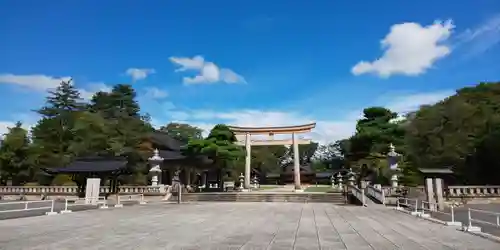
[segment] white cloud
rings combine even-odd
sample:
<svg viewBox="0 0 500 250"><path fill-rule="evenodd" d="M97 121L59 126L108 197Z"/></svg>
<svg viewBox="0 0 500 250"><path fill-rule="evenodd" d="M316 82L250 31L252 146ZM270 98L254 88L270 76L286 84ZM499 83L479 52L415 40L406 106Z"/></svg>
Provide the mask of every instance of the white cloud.
<svg viewBox="0 0 500 250"><path fill-rule="evenodd" d="M344 116L334 120L325 118L319 119L303 114L292 112L247 109L225 112L221 112L210 110L183 110L174 108L167 112L171 119L178 122L184 122L205 129L205 136L215 124L221 123L238 126L263 127L276 126L286 126L306 124L312 122L316 122L317 126L310 134L304 134L304 137L309 138L322 143L327 143L346 138L352 135L355 131L355 127L357 120L361 118L362 110L348 111ZM439 91L437 92L422 93L407 95L402 95L384 103L378 105L387 107L395 112L404 113L418 109L422 105L433 104L441 100L454 93L453 91Z"/></svg>
<svg viewBox="0 0 500 250"><path fill-rule="evenodd" d="M24 75L4 74L0 74L0 83L8 84L17 85L38 91L45 91L57 88L62 81L67 81L72 78L68 76L64 77L56 77L45 75ZM82 98L88 101L97 91L110 91L111 87L101 82L96 83L92 83L86 84L86 88L78 88ZM74 79L71 84L75 84Z"/></svg>
<svg viewBox="0 0 500 250"><path fill-rule="evenodd" d="M150 68L130 68L126 70L126 74L130 76L131 76L134 81L146 79L150 74L154 74L155 72L155 70Z"/></svg>
<svg viewBox="0 0 500 250"><path fill-rule="evenodd" d="M487 51L491 48L499 44L500 44L500 14L496 14L474 28L468 29L462 33L457 37L458 41L456 45L457 46L467 45L467 49L466 56L470 57L481 54Z"/></svg>
<svg viewBox="0 0 500 250"><path fill-rule="evenodd" d="M152 98L155 99L160 99L164 98L168 96L168 92L165 91L155 87L149 87L147 88L146 89L146 94L145 92L146 97Z"/></svg>
<svg viewBox="0 0 500 250"><path fill-rule="evenodd" d="M12 121L0 121L0 139L2 139L7 132L8 134L9 128L15 127L17 121L20 121L22 124L22 128L26 129L29 132L32 126L35 125L38 119L38 116L34 114L18 114L14 116Z"/></svg>
<svg viewBox="0 0 500 250"><path fill-rule="evenodd" d="M245 83L245 79L240 75L236 73L230 69L224 68L219 68L215 63L207 61L201 56L197 55L192 58L184 57L170 57L170 61L180 67L174 71L178 72L189 71L194 71L198 74L193 77L184 77L183 80L184 84L196 84L224 82L227 83Z"/></svg>
<svg viewBox="0 0 500 250"><path fill-rule="evenodd" d="M403 96L395 98L384 106L389 109L400 114L405 114L409 112L417 110L420 106L425 105L431 105L436 103L455 93L455 91L449 90L444 90L444 91L425 93L421 93Z"/></svg>
<svg viewBox="0 0 500 250"><path fill-rule="evenodd" d="M5 121L0 121L0 139L3 138L6 133L8 133L9 130L8 129L13 127L15 126L15 122Z"/></svg>
<svg viewBox="0 0 500 250"><path fill-rule="evenodd" d="M416 23L405 23L393 25L389 33L381 42L381 46L384 51L383 55L379 58L372 62L362 61L358 62L351 70L354 75L358 75L368 73L373 73L383 77L387 77L397 74L415 76L423 73L434 65L432 64L450 54L451 50L445 43L450 36L454 28L451 20L444 22L436 22L431 25L426 26Z"/></svg>
<svg viewBox="0 0 500 250"><path fill-rule="evenodd" d="M56 88L63 81L67 81L72 78L68 76L64 77L55 77L44 75L39 74L31 75L24 75L4 74L0 74L0 83L16 85L22 86L27 88L36 90L45 91L49 89Z"/></svg>
<svg viewBox="0 0 500 250"><path fill-rule="evenodd" d="M90 100L96 92L102 91L103 92L110 92L112 89L113 88L103 83L92 83L90 84L86 84L88 85L84 88L79 88L78 91L80 92L80 96L85 100Z"/></svg>

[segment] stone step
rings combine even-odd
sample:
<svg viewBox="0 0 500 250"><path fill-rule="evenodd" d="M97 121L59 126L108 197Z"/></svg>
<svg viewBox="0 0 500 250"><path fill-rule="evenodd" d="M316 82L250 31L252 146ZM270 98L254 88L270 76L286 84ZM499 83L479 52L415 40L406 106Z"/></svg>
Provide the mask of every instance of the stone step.
<svg viewBox="0 0 500 250"><path fill-rule="evenodd" d="M182 195L182 201L202 201L225 202L300 202L298 203L310 202L344 204L345 202L345 197L340 193L184 193ZM170 200L176 200L177 196L172 196Z"/></svg>

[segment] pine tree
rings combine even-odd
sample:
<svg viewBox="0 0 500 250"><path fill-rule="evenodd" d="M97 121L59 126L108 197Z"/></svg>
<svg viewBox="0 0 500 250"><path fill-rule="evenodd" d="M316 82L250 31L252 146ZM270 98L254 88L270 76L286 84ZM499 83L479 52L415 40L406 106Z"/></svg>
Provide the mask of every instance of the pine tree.
<svg viewBox="0 0 500 250"><path fill-rule="evenodd" d="M38 157L38 163L43 166L52 167L62 166L69 162L73 154L69 149L74 137L73 128L78 117L85 107L82 102L80 94L73 84L69 81L62 81L60 85L53 91L49 91L49 96L47 97L45 106L36 111L43 117L32 130L32 137Z"/></svg>
<svg viewBox="0 0 500 250"><path fill-rule="evenodd" d="M111 92L99 92L94 95L89 105L89 110L94 113L99 114L107 121L107 143L109 148L108 152L112 152L116 155L126 156L128 160L130 171L134 173L130 180L124 180L127 182L135 182L137 177L146 171L146 161L152 151L151 145L148 141L149 132L153 131L151 125L141 117L139 104L136 100L136 93L132 86L123 84L118 84L113 87Z"/></svg>
<svg viewBox="0 0 500 250"><path fill-rule="evenodd" d="M82 99L78 90L71 84L72 80L71 79L67 81L62 81L55 91L48 91L49 95L46 99L46 105L37 111L41 115L45 118L58 118L63 117L70 114L74 112L81 111L85 106L81 103Z"/></svg>

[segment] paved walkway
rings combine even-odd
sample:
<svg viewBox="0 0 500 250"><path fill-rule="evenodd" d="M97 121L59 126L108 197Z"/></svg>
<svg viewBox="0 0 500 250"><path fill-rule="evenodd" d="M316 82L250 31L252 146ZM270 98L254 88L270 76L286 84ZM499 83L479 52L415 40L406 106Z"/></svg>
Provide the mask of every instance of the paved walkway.
<svg viewBox="0 0 500 250"><path fill-rule="evenodd" d="M481 227L482 232L484 232L500 237L500 227L496 226L497 220L496 215L490 214L480 213L475 211L471 211L471 216L473 220L472 225ZM500 215L500 204L468 204L463 207L459 207L454 209L455 215L454 219L461 222L465 225L469 224L468 223L468 208L486 211L492 213L496 213ZM451 221L451 214L449 208L444 211L449 214L444 214L440 212L433 212L431 216L444 221ZM482 224L481 221L487 222Z"/></svg>
<svg viewBox="0 0 500 250"><path fill-rule="evenodd" d="M204 203L202 204L152 204L105 210L94 210L54 216L43 216L0 221L0 249L28 249L32 250L51 249L63 250L94 249L143 249L147 250L162 249L287 249L321 250L332 249L365 250L372 249L386 250L399 249L411 250L416 249L465 249L496 250L500 249L500 244L447 227L415 218L387 208L380 209L324 204L280 203Z"/></svg>

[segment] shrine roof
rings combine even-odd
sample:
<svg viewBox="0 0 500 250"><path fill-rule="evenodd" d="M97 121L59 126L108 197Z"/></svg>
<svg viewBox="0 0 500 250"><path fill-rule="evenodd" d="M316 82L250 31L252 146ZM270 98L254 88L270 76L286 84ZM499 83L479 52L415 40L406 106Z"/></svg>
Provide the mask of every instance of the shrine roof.
<svg viewBox="0 0 500 250"><path fill-rule="evenodd" d="M191 163L196 162L202 164L210 164L213 162L209 158L203 155L192 157L191 158L184 155L183 155L181 151L160 150L159 149L159 153L160 157L164 158L164 161L179 161L181 162L186 161L190 161Z"/></svg>
<svg viewBox="0 0 500 250"><path fill-rule="evenodd" d="M318 172L320 173L316 173L316 177L321 178L329 178L331 177L333 173L331 172Z"/></svg>
<svg viewBox="0 0 500 250"><path fill-rule="evenodd" d="M182 142L173 138L167 134L167 133L156 130L156 131L152 132L150 136L151 141L154 145L154 146L158 147L162 149L167 149L173 151L180 151L181 149L185 144Z"/></svg>
<svg viewBox="0 0 500 250"><path fill-rule="evenodd" d="M185 156L179 151L163 150L159 150L159 155L166 160L181 160L186 158L186 156Z"/></svg>
<svg viewBox="0 0 500 250"><path fill-rule="evenodd" d="M56 168L42 168L43 171L50 174L73 173L83 173L102 172L106 172L110 173L126 169L127 162L124 158L120 157L115 157L111 158L107 157L85 157L83 158L79 158L64 167Z"/></svg>
<svg viewBox="0 0 500 250"><path fill-rule="evenodd" d="M294 169L294 163L292 162L285 164L282 165L284 174L285 173L293 173ZM300 172L312 173L314 172L310 165L311 164L303 164L301 165L300 166Z"/></svg>
<svg viewBox="0 0 500 250"><path fill-rule="evenodd" d="M426 174L454 174L454 171L452 169L448 168L420 168L418 169L421 173Z"/></svg>

